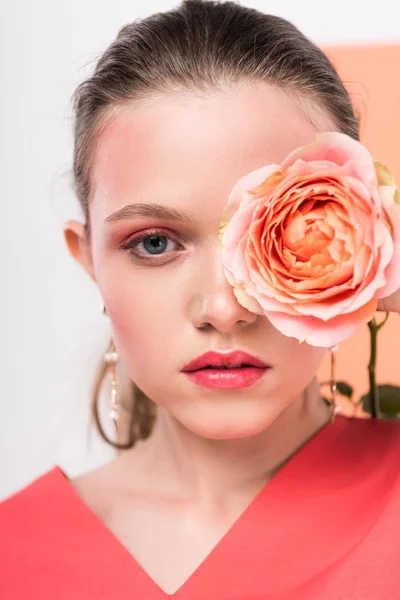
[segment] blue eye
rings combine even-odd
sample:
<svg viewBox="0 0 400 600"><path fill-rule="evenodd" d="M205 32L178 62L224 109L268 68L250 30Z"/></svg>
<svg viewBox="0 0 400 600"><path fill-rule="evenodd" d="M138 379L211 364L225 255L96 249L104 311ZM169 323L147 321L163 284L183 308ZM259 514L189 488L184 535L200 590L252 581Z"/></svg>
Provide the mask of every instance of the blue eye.
<svg viewBox="0 0 400 600"><path fill-rule="evenodd" d="M178 245L178 249L183 247L176 240L162 232L156 230L154 231L147 231L139 234L130 239L123 247L124 250L128 250L135 258L147 260L152 256L167 255L165 251L168 247L168 241ZM137 250L141 244L143 246L144 252L138 252ZM177 249L172 248L172 252Z"/></svg>
<svg viewBox="0 0 400 600"><path fill-rule="evenodd" d="M161 254L166 248L168 244L168 240L167 236L156 235L148 236L142 240L144 249L151 254Z"/></svg>

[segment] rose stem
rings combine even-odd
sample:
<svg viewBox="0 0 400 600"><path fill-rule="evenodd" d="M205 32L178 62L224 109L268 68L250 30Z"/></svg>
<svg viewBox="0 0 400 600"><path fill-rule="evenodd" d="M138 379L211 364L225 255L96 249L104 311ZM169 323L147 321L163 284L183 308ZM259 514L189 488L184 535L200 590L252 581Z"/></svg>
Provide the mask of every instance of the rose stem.
<svg viewBox="0 0 400 600"><path fill-rule="evenodd" d="M371 344L370 361L368 366L370 389L370 403L372 418L380 418L379 393L376 381L376 369L377 347L377 336L378 332L386 322L390 313L386 311L386 318L378 325L374 317L368 324L370 330L371 340Z"/></svg>
<svg viewBox="0 0 400 600"><path fill-rule="evenodd" d="M368 366L369 378L370 390L369 399L372 417L373 418L378 418L379 410L379 395L376 383L376 364L377 342L377 325L374 317L368 324L370 331L371 338L371 342L370 361Z"/></svg>

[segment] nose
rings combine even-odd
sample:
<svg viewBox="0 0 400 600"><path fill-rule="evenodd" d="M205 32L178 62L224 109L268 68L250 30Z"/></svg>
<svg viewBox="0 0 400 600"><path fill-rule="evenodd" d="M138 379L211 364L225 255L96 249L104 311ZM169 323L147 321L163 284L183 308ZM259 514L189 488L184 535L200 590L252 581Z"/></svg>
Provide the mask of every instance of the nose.
<svg viewBox="0 0 400 600"><path fill-rule="evenodd" d="M227 333L238 327L244 327L255 322L257 314L250 312L239 303L234 294L232 286L227 279L224 272L221 256L219 247L214 254L203 264L201 268L196 270L197 274L196 281L192 281L191 308L191 317L193 325L200 329L215 329L222 333Z"/></svg>

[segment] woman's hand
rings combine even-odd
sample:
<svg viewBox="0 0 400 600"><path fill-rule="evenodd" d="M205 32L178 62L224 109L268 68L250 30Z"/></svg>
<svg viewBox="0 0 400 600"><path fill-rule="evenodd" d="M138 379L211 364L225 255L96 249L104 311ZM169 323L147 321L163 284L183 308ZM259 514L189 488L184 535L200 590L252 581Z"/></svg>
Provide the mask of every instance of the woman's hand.
<svg viewBox="0 0 400 600"><path fill-rule="evenodd" d="M400 287L398 290L389 296L386 297L379 300L377 310L380 311L387 311L391 312L400 313Z"/></svg>

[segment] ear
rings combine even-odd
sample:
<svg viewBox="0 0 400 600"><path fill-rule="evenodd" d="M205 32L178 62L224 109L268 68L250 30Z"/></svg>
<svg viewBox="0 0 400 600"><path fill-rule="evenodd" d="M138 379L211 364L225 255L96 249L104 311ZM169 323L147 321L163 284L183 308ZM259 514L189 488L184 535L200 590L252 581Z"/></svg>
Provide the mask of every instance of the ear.
<svg viewBox="0 0 400 600"><path fill-rule="evenodd" d="M64 236L69 252L74 259L80 264L93 280L96 283L96 277L94 273L92 256L90 244L85 234L84 224L78 221L70 220L65 223L63 230Z"/></svg>

